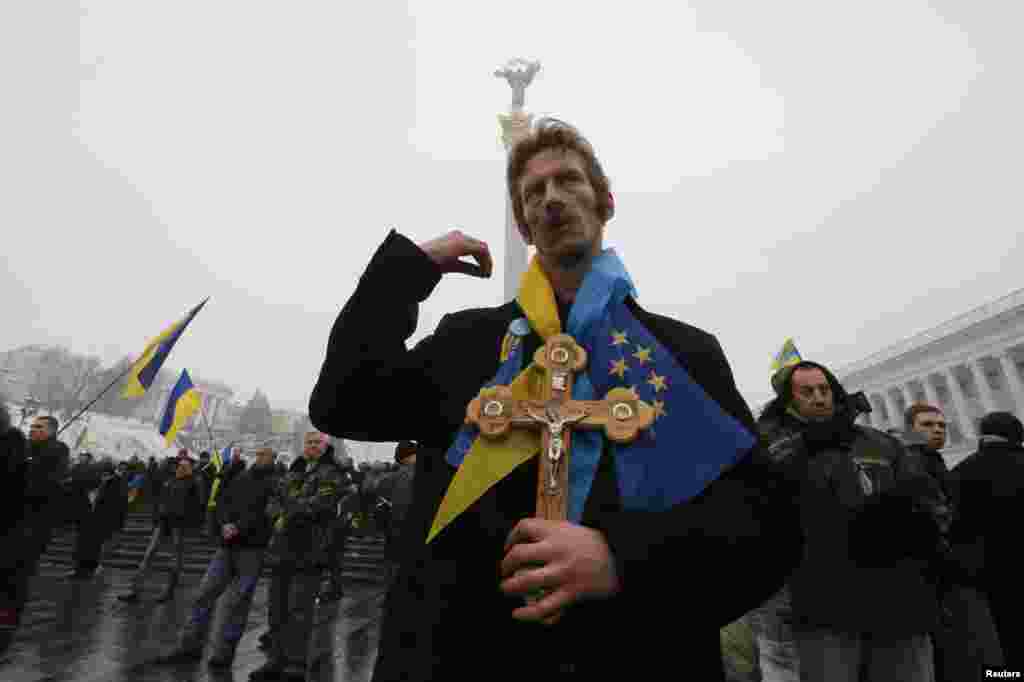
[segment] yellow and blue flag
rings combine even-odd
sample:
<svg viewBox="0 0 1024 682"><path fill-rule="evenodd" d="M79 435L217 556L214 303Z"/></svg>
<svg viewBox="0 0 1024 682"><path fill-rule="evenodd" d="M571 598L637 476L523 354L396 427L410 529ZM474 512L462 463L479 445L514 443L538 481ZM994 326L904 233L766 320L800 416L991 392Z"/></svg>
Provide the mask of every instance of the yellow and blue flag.
<svg viewBox="0 0 1024 682"><path fill-rule="evenodd" d="M602 431L573 431L569 471L568 519L579 523L604 449L611 450L622 505L627 510L662 511L695 497L753 446L755 439L745 426L728 414L695 383L669 350L634 316L625 299L636 296L633 283L614 250L608 249L595 259L569 313L566 330L588 352L589 366L575 378L572 394L574 400L591 400L604 396L614 388L625 388L654 408L655 424L630 445L607 442ZM479 429L469 424L460 430L445 459L457 469L426 538L428 543L495 484L540 451L540 435L533 431L512 429L501 439L479 438ZM488 386L509 385L516 400L541 398L543 370L531 364L524 369L523 340L533 330L544 340L563 331L553 290L536 257L522 279L517 301L527 317L514 320L502 345L500 368Z"/></svg>
<svg viewBox="0 0 1024 682"><path fill-rule="evenodd" d="M183 370L181 375L171 392L161 423L159 433L164 436L168 448L172 444L179 430L187 424L189 419L201 406L201 397L191 380L187 370Z"/></svg>
<svg viewBox="0 0 1024 682"><path fill-rule="evenodd" d="M122 394L123 398L140 397L150 387L173 347L189 324L209 299L207 298L190 311L184 318L171 325L155 338L148 342L140 356L135 362L129 372L127 382Z"/></svg>
<svg viewBox="0 0 1024 682"><path fill-rule="evenodd" d="M784 343L781 350L773 359L771 369L774 371L793 365L797 364L802 361L802 357L796 347L793 338L788 338Z"/></svg>

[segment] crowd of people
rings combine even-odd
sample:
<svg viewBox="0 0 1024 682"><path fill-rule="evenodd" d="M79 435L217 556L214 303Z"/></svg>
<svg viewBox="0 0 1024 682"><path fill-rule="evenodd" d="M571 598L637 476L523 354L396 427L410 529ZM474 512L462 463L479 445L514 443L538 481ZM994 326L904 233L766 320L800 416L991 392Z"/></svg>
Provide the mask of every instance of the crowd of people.
<svg viewBox="0 0 1024 682"><path fill-rule="evenodd" d="M0 447L4 467L4 554L0 571L0 654L8 648L29 597L29 582L55 530L69 522L75 529L73 568L66 577L71 580L89 580L102 571L102 558L120 541L132 503L151 509L152 531L147 548L130 581L130 590L116 596L122 603L138 603L161 546L172 556L172 568L155 601L169 602L176 594L186 557L186 536L204 537L218 545L202 579L176 647L155 660L167 664L200 659L205 648L210 622L220 596L231 587L223 627L212 640L211 667L230 668L247 621L253 594L267 562L273 567L268 600L268 628L259 641L269 660L253 679L305 679L305 650L312 628L314 603L341 599L345 544L353 527L367 526L391 539L409 502L409 461L415 457L415 444L399 443L394 465L363 463L356 469L350 456L337 456L326 435L314 431L305 435L303 455L286 468L272 449L263 446L253 453L251 467L238 450L228 466L213 468L208 452L195 458L185 449L160 464L154 459L142 467L137 457L115 464L109 458L96 462L91 452L81 451L72 465L68 447L56 438L58 423L55 417L41 416L32 421L28 441L0 407Z"/></svg>
<svg viewBox="0 0 1024 682"><path fill-rule="evenodd" d="M576 677L653 678L674 671L688 680L725 680L719 633L728 624L747 622L756 641L758 679L768 682L964 682L1023 668L1021 634L1013 620L1022 599L1015 561L1015 522L1024 494L1024 427L1013 413L991 413L981 419L979 450L950 471L942 457L947 424L941 405L915 404L906 411L905 428L890 434L858 423L868 401L846 390L826 365L797 358L771 376L775 398L756 419L739 393L720 341L702 329L642 309L624 263L602 241L616 204L594 148L572 125L544 118L510 150L506 178L512 213L524 241L537 250L514 302L447 314L433 333L409 348L421 305L447 273L489 278L494 267L488 245L458 229L418 245L393 229L378 249L334 325L308 411L317 431L306 435L303 454L285 472L275 471L272 451L260 450L252 467L223 473L216 501L186 452L154 487L154 534L124 601L136 601L159 543L170 543L177 565L160 598L173 594L181 570L183 535L205 525L219 542L177 646L160 660L169 664L201 657L217 597L235 584L210 665L230 667L264 561L272 563L267 632L260 638L269 660L251 679L304 680L316 598L340 595L339 549L356 524L382 519L396 568L385 601L374 681ZM44 417L33 423L27 448L14 431L1 429L9 481L18 481L17 514L5 514L5 537L23 549L5 584L0 627L13 628L24 600L26 573L47 544L68 451L53 439L56 425ZM362 441L400 442L389 478L333 454L326 435ZM81 573L92 571L97 550L125 516L112 504L99 531L83 540ZM605 428L566 441L565 429L592 416ZM654 428L629 438L616 428L647 413ZM547 436L516 430L524 421L544 423ZM122 486L116 466L103 490ZM573 446L568 466L558 469L567 442Z"/></svg>

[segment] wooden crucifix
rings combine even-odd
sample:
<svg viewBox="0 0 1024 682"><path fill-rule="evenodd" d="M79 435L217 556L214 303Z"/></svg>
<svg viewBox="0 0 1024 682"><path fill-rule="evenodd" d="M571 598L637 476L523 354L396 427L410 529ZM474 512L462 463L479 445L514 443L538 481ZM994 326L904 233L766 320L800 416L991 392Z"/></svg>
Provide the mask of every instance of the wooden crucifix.
<svg viewBox="0 0 1024 682"><path fill-rule="evenodd" d="M604 429L607 437L614 442L627 443L634 441L641 430L650 427L655 417L654 408L639 399L632 390L621 387L612 389L603 400L584 401L572 399L571 393L574 375L586 367L588 354L570 335L561 334L550 337L535 353L534 364L546 370L543 400L516 400L508 386L493 387L485 390L467 406L466 422L476 424L484 438L499 438L511 428L542 428L542 441L538 479L536 517L551 520L567 520L568 502L568 462L572 429Z"/></svg>

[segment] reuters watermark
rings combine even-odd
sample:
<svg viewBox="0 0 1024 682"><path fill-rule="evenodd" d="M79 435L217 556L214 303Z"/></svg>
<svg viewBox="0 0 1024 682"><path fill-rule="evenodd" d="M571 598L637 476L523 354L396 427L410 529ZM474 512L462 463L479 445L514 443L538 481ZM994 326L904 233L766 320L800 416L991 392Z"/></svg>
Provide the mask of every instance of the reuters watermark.
<svg viewBox="0 0 1024 682"><path fill-rule="evenodd" d="M1024 679L1020 670L1011 670L1003 668L984 668L982 679L986 680L1005 679Z"/></svg>

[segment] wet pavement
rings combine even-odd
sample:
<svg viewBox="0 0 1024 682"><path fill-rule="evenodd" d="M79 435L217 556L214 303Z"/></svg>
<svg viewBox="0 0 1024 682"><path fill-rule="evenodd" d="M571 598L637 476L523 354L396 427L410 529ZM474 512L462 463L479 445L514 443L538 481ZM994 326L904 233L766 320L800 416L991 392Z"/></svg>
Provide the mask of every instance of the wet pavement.
<svg viewBox="0 0 1024 682"><path fill-rule="evenodd" d="M161 605L154 601L167 575L155 570L139 602L125 605L115 598L129 587L132 571L107 567L90 581L71 581L63 578L69 567L53 564L42 564L30 587L32 596L15 639L0 666L0 680L7 682L67 682L247 681L250 672L262 666L267 657L258 648L258 638L266 629L268 579L262 579L257 588L246 631L239 645L233 669L225 673L210 671L206 665L210 647L201 662L169 666L153 664L151 660L175 645L180 628L185 622L201 576L186 574L173 600ZM318 682L363 682L370 679L377 651L383 588L379 585L356 583L345 586L345 595L339 602L319 604L310 653L311 666L308 680ZM220 620L219 611L210 629L216 633Z"/></svg>

